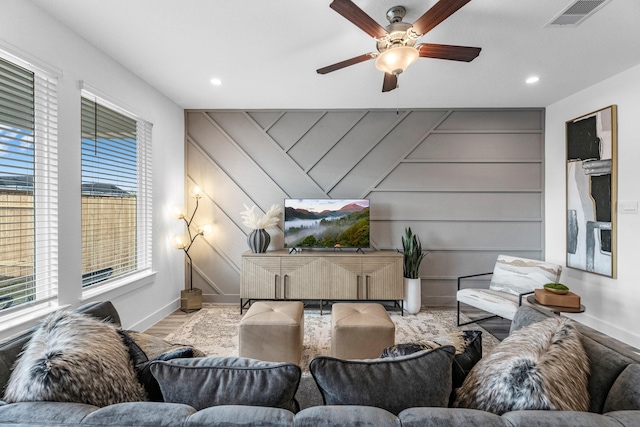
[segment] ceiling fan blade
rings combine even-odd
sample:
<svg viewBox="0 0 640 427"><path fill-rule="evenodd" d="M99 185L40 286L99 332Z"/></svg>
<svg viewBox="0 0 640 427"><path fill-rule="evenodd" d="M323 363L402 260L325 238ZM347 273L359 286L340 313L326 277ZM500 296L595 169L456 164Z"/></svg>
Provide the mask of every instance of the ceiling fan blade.
<svg viewBox="0 0 640 427"><path fill-rule="evenodd" d="M376 56L376 54L372 52L370 53L364 54L341 62L318 69L317 72L319 74L326 74L346 67L352 65L369 60Z"/></svg>
<svg viewBox="0 0 640 427"><path fill-rule="evenodd" d="M440 0L419 18L413 23L413 31L418 34L421 35L425 34L431 30L466 4L471 0Z"/></svg>
<svg viewBox="0 0 640 427"><path fill-rule="evenodd" d="M377 39L387 35L387 31L367 14L350 0L333 0L330 7L345 18L361 29L370 36Z"/></svg>
<svg viewBox="0 0 640 427"><path fill-rule="evenodd" d="M397 86L397 75L389 73L385 73L384 75L382 92L387 92L393 90L398 87Z"/></svg>
<svg viewBox="0 0 640 427"><path fill-rule="evenodd" d="M476 58L480 54L481 48L477 47L457 46L453 45L431 44L420 44L415 46L417 47L420 57L442 59L469 62Z"/></svg>

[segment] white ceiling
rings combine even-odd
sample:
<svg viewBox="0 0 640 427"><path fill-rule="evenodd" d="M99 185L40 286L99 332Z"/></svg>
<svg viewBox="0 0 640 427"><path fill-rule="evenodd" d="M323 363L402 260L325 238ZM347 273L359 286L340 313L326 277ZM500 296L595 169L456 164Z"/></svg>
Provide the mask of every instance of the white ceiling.
<svg viewBox="0 0 640 427"><path fill-rule="evenodd" d="M69 0L31 0L36 4L184 108L237 109L281 108L407 108L458 107L543 107L640 63L640 0L613 0L576 27L549 28L544 27L574 0L473 0L422 38L419 43L439 43L482 47L481 55L470 63L421 58L399 77L399 89L381 94L382 75L370 60L323 76L316 69L375 50L375 41L329 7L330 0ZM390 7L400 4L407 8L406 22L413 22L437 0L353 0L357 5L383 26L389 25L384 15ZM523 82L531 75L539 75L540 81L532 86ZM224 83L216 87L209 82L215 76Z"/></svg>

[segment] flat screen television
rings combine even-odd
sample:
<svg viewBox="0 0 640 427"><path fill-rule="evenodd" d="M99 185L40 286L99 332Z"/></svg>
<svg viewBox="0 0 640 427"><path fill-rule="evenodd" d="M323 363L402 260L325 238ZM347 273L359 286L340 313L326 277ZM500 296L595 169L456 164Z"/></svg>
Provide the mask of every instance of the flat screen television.
<svg viewBox="0 0 640 427"><path fill-rule="evenodd" d="M290 248L352 248L361 249L370 247L370 204L368 199L284 199L284 246Z"/></svg>

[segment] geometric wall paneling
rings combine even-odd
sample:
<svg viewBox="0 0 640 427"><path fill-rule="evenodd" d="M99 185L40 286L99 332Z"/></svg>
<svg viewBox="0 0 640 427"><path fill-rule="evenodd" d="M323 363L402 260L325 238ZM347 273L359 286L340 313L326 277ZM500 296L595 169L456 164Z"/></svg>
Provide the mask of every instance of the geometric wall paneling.
<svg viewBox="0 0 640 427"><path fill-rule="evenodd" d="M435 131L406 158L416 160L482 161L515 160L525 161L542 160L542 141L540 133L470 133L439 133Z"/></svg>
<svg viewBox="0 0 640 427"><path fill-rule="evenodd" d="M244 210L243 204L253 203L243 190L209 157L204 153L200 147L189 140L187 143L185 156L189 169L187 172L187 178L192 181L186 188L190 188L196 184L200 187L203 193L216 200L216 202L224 212L239 212ZM241 218L232 218L236 223L241 224ZM194 203L193 199L189 199L189 203Z"/></svg>
<svg viewBox="0 0 640 427"><path fill-rule="evenodd" d="M237 295L238 291L234 284L238 282L240 277L238 272L230 262L217 251L208 245L206 241L198 239L194 244L190 252L194 265L194 286L196 286L196 274L201 280L197 287L203 290L203 294L208 294L212 293L220 295ZM207 286L211 288L212 292L207 292Z"/></svg>
<svg viewBox="0 0 640 427"><path fill-rule="evenodd" d="M366 196L372 187L392 168L426 137L428 133L447 113L443 111L412 111L404 115L394 128L389 130L376 144L330 191L331 197L339 197Z"/></svg>
<svg viewBox="0 0 640 427"><path fill-rule="evenodd" d="M456 110L449 116L445 122L438 126L437 130L470 131L476 133L482 133L486 131L496 131L494 130L507 131L519 130L540 131L543 127L543 110L518 109L506 110L495 110L488 109L484 110Z"/></svg>
<svg viewBox="0 0 640 427"><path fill-rule="evenodd" d="M288 195L302 187L309 192L315 191L315 197L321 197L324 193L295 162L292 158L280 148L276 142L247 115L229 112L209 112L208 115L246 155L254 162Z"/></svg>
<svg viewBox="0 0 640 427"><path fill-rule="evenodd" d="M187 176L187 188L191 188L196 185L200 186L205 197L200 200L201 209L207 209L207 198L215 199L214 212L208 217L213 219L212 239L216 247L225 249L224 253L230 258L239 272L241 265L241 252L246 249L246 236L251 230L243 225L239 213L245 210L244 205L251 206L257 203L225 173L197 146L187 140L187 152L185 156L188 167ZM274 193L270 195L263 195L265 204L270 203L274 197ZM195 199L188 199L188 204L195 206ZM203 212L198 212L198 218L206 218ZM280 198L282 194L278 191L275 196ZM190 212L194 208L190 207Z"/></svg>
<svg viewBox="0 0 640 427"><path fill-rule="evenodd" d="M403 233L405 227L411 227L414 234L419 235L423 246L427 250L464 250L487 251L506 251L519 250L538 251L542 250L541 234L543 230L539 221L524 222L478 221L376 221L371 223L371 233L376 239L376 243L385 248L398 247L398 239Z"/></svg>
<svg viewBox="0 0 640 427"><path fill-rule="evenodd" d="M403 162L399 165L378 185L376 189L385 190L460 191L524 191L529 190L540 191L542 187L542 171L539 164L532 163L429 163Z"/></svg>
<svg viewBox="0 0 640 427"><path fill-rule="evenodd" d="M272 128L285 114L285 112L280 111L258 110L256 111L247 111L246 113L261 128L266 131Z"/></svg>
<svg viewBox="0 0 640 427"><path fill-rule="evenodd" d="M344 112L330 112L323 115L291 148L286 151L302 169L308 172L322 157L326 153L362 118L363 112L346 111Z"/></svg>
<svg viewBox="0 0 640 427"><path fill-rule="evenodd" d="M393 219L406 221L430 219L428 220L473 221L482 220L541 221L542 217L540 193L530 192L462 192L374 191L368 195L371 202L371 212L370 217L372 221Z"/></svg>
<svg viewBox="0 0 640 427"><path fill-rule="evenodd" d="M373 248L394 250L400 247L404 228L410 226L429 253L420 267L423 304L454 306L457 276L492 270L497 256L503 253L529 258L544 258L543 176L544 166L544 109L527 109L303 110L186 110L186 186L199 185L206 196L201 199L203 212L213 212L215 235L194 245L194 284L202 278L213 285L203 288L205 301L237 302L239 297L241 254L247 250L246 237L250 230L242 224L239 214L244 204L257 206L263 211L287 197L326 197L339 198L366 197L371 199L371 239ZM281 230L269 230L273 240L270 249L282 247L283 238Z"/></svg>
<svg viewBox="0 0 640 427"><path fill-rule="evenodd" d="M377 143L393 126L399 122L399 117L405 115L402 111L399 116L395 111L379 111L375 110L368 112L328 151L324 155L309 171L309 175L326 191L330 190L361 160L364 155L374 148Z"/></svg>
<svg viewBox="0 0 640 427"><path fill-rule="evenodd" d="M220 242L227 238L230 242L238 242L238 238L245 238L251 230L243 225L239 213L245 209L244 205L252 206L257 203L225 173L197 146L188 140L187 145L187 152L185 156L188 165L187 178L187 188L191 188L197 184L205 196L200 201L201 209L207 209L207 198L215 201L215 207L219 212L215 212L208 218L213 218L213 232L215 236L215 242ZM238 269L241 265L241 256L232 250L232 258ZM195 200L191 198L187 201L191 211L195 205ZM265 196L265 203L270 203L273 198L273 193L269 196ZM197 218L206 218L203 212L199 212ZM279 197L283 193L278 192L274 193ZM247 243L243 243L245 248Z"/></svg>
<svg viewBox="0 0 640 427"><path fill-rule="evenodd" d="M268 206L272 194L285 194L273 179L255 162L244 153L241 148L222 131L206 114L199 112L187 113L187 135L190 141L195 144L240 188L248 195L252 195L251 199L259 206Z"/></svg>
<svg viewBox="0 0 640 427"><path fill-rule="evenodd" d="M252 112L248 113L256 122L284 151L288 151L325 115L326 111L295 111L291 112L283 112L279 114L277 120L266 125L256 119L257 114Z"/></svg>

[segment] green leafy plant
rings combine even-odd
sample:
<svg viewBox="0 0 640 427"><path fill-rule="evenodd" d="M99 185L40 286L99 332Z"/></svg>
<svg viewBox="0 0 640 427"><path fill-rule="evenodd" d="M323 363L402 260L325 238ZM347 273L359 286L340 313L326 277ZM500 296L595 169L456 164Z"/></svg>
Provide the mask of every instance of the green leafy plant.
<svg viewBox="0 0 640 427"><path fill-rule="evenodd" d="M424 253L418 236L413 234L410 227L405 228L405 233L402 238L403 252L404 257L403 274L405 278L415 279L419 278L419 268L422 261L426 254Z"/></svg>
<svg viewBox="0 0 640 427"><path fill-rule="evenodd" d="M550 292L562 295L566 294L569 292L569 288L566 286L560 283L548 283L543 286L545 290L549 291Z"/></svg>
<svg viewBox="0 0 640 427"><path fill-rule="evenodd" d="M547 288L559 290L567 290L568 292L569 288L568 287L562 284L558 283L548 283L543 286L546 288Z"/></svg>

